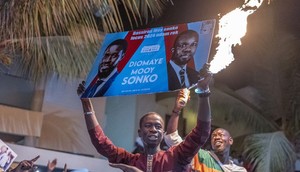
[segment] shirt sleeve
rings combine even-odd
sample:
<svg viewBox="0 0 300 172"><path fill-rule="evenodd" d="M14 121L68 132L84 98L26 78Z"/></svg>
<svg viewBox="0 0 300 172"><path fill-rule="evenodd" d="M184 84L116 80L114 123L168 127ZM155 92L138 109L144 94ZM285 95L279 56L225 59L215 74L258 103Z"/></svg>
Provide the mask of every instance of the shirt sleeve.
<svg viewBox="0 0 300 172"><path fill-rule="evenodd" d="M181 137L178 133L178 130L177 130L174 132L169 134L165 134L164 136L164 140L167 146L169 147L174 146L179 144L183 141Z"/></svg>
<svg viewBox="0 0 300 172"><path fill-rule="evenodd" d="M104 133L100 125L99 125L92 129L91 129L88 131L91 139L91 141L94 146L98 152L99 153L107 158L108 158L109 162L116 163L123 163L127 164L130 159L130 158L134 155L129 152L128 153L125 149L115 146L112 142Z"/></svg>
<svg viewBox="0 0 300 172"><path fill-rule="evenodd" d="M209 137L210 132L211 128L211 124L212 123L199 120L197 120L197 124L195 128L190 132L182 142L178 145L176 147L174 150L174 154L175 153L180 164L189 164L202 146L204 145Z"/></svg>

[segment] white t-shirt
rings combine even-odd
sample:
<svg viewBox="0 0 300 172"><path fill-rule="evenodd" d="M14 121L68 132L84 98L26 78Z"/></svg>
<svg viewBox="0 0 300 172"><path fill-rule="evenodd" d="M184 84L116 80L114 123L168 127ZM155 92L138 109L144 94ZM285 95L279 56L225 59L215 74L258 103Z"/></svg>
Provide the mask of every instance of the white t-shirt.
<svg viewBox="0 0 300 172"><path fill-rule="evenodd" d="M3 153L0 157L0 167L2 167L3 168L8 160L9 160L9 157L7 153Z"/></svg>

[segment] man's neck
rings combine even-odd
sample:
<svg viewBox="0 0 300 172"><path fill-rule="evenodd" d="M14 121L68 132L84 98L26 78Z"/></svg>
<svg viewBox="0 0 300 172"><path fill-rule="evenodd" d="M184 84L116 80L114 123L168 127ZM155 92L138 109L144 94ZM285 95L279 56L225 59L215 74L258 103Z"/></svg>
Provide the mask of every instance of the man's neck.
<svg viewBox="0 0 300 172"><path fill-rule="evenodd" d="M230 161L229 152L230 151L225 151L223 152L215 152L215 153L223 165L224 164L229 164L230 163L229 159Z"/></svg>
<svg viewBox="0 0 300 172"><path fill-rule="evenodd" d="M102 81L106 81L107 80L114 75L117 71L116 67L115 69L112 70L109 75L105 77L101 76L98 75L98 80Z"/></svg>
<svg viewBox="0 0 300 172"><path fill-rule="evenodd" d="M155 147L145 147L144 150L145 155L152 155L158 152L159 150L160 152L160 150L159 146Z"/></svg>
<svg viewBox="0 0 300 172"><path fill-rule="evenodd" d="M185 64L177 64L175 61L171 60L173 63L181 68L183 68L187 65Z"/></svg>

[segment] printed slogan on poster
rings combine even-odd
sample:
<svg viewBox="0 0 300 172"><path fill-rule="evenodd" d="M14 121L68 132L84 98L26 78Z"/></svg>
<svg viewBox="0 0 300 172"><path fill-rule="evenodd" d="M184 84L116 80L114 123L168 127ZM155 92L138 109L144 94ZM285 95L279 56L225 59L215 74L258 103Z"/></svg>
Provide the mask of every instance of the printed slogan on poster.
<svg viewBox="0 0 300 172"><path fill-rule="evenodd" d="M114 96L126 95L147 94L172 91L191 86L197 82L199 71L208 59L215 26L215 20L206 20L197 22L167 26L138 30L106 34L102 46L86 79L85 91L81 97L91 97Z"/></svg>

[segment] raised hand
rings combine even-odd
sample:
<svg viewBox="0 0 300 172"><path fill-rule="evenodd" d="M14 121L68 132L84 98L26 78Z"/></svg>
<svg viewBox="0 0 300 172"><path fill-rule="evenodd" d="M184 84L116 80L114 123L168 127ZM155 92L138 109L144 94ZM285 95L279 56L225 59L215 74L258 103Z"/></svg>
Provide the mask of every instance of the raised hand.
<svg viewBox="0 0 300 172"><path fill-rule="evenodd" d="M79 97L85 90L85 81L82 81L82 83L80 83L77 89L77 93Z"/></svg>
<svg viewBox="0 0 300 172"><path fill-rule="evenodd" d="M199 74L200 74L200 78L197 84L197 87L202 90L206 90L209 89L209 84L212 79L213 75L209 70L210 64L208 63L206 63L200 71Z"/></svg>
<svg viewBox="0 0 300 172"><path fill-rule="evenodd" d="M47 171L50 172L52 172L56 167L57 163L57 159L55 158L54 160L50 161L48 161L47 167Z"/></svg>
<svg viewBox="0 0 300 172"><path fill-rule="evenodd" d="M29 170L32 169L36 168L36 166L34 166L35 160L36 162L39 157L40 157L38 154L38 156L30 160L24 160L19 163L17 167L10 171L11 172L24 172ZM33 169L32 171L34 171Z"/></svg>

